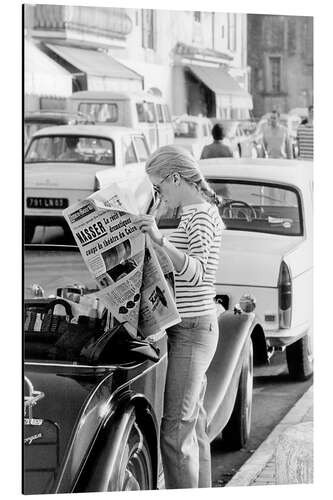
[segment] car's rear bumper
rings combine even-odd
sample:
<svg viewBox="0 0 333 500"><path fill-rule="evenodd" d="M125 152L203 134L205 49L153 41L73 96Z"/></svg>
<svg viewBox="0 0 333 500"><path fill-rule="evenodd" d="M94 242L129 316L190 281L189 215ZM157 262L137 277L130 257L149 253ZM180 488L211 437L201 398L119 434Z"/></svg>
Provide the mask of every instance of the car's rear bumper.
<svg viewBox="0 0 333 500"><path fill-rule="evenodd" d="M309 332L310 326L309 321L302 324L292 328L286 329L282 329L265 332L266 340L269 346L280 347L287 346L293 343L301 338Z"/></svg>
<svg viewBox="0 0 333 500"><path fill-rule="evenodd" d="M26 214L24 218L25 219L25 223L27 223L32 226L39 226L37 225L46 226L67 226L67 223L63 215L58 213L54 214L51 213L47 215L38 214L40 215L34 215Z"/></svg>

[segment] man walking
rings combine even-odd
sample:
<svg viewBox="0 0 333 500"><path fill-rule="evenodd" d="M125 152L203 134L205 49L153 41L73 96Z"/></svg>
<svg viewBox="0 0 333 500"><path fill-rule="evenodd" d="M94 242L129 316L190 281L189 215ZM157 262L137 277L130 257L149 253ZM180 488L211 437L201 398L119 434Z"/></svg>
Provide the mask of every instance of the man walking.
<svg viewBox="0 0 333 500"><path fill-rule="evenodd" d="M224 135L223 127L219 124L215 124L212 129L212 135L214 140L211 144L204 146L201 155L201 159L215 158L222 157L232 157L233 155L229 147L222 143Z"/></svg>
<svg viewBox="0 0 333 500"><path fill-rule="evenodd" d="M290 141L287 129L279 123L279 119L280 115L277 110L273 110L270 115L269 122L262 127L262 133L263 143L267 158L292 158L292 150Z"/></svg>
<svg viewBox="0 0 333 500"><path fill-rule="evenodd" d="M313 160L313 104L308 109L308 118L307 122L300 125L297 130L298 156L300 159L304 159Z"/></svg>

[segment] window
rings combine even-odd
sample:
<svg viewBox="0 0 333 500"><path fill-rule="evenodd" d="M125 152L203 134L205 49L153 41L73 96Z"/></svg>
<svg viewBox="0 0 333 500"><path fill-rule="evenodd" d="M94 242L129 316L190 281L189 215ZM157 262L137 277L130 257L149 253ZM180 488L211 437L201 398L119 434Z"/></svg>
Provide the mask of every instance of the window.
<svg viewBox="0 0 333 500"><path fill-rule="evenodd" d="M144 103L146 107L146 114L148 123L154 123L157 121L156 116L154 103L148 102L149 103Z"/></svg>
<svg viewBox="0 0 333 500"><path fill-rule="evenodd" d="M155 49L155 38L154 34L155 28L154 11L150 9L142 9L142 47L144 48Z"/></svg>
<svg viewBox="0 0 333 500"><path fill-rule="evenodd" d="M165 117L165 121L169 123L171 123L171 117L169 108L167 104L166 104L164 105L163 105Z"/></svg>
<svg viewBox="0 0 333 500"><path fill-rule="evenodd" d="M199 11L194 11L194 21L200 23L201 21L201 12Z"/></svg>
<svg viewBox="0 0 333 500"><path fill-rule="evenodd" d="M225 28L223 24L221 27L221 38L223 39L225 36Z"/></svg>
<svg viewBox="0 0 333 500"><path fill-rule="evenodd" d="M87 114L93 121L97 122L101 122L110 123L117 122L119 118L118 113L118 105L114 103L109 104L105 103L80 103L78 108L80 112Z"/></svg>
<svg viewBox="0 0 333 500"><path fill-rule="evenodd" d="M139 136L135 136L133 139L138 157L138 161L146 161L149 155L149 152L145 141L143 137Z"/></svg>
<svg viewBox="0 0 333 500"><path fill-rule="evenodd" d="M298 193L291 187L254 182L222 180L208 180L210 185L218 195L222 197L223 203L219 210L227 230L247 231L276 234L288 236L299 236L303 234L303 224L301 203ZM168 208L162 203L156 213L159 228L176 228L179 223L180 214L178 210ZM231 200L237 200L238 204L233 204Z"/></svg>
<svg viewBox="0 0 333 500"><path fill-rule="evenodd" d="M62 135L42 136L34 139L31 144L24 160L28 163L39 162L65 163L69 162L74 163L103 164L101 165L115 165L114 144L112 140L99 137L72 135Z"/></svg>
<svg viewBox="0 0 333 500"><path fill-rule="evenodd" d="M281 92L281 58L279 57L270 57L270 65L271 87L271 91L276 93Z"/></svg>
<svg viewBox="0 0 333 500"><path fill-rule="evenodd" d="M141 123L146 121L145 111L143 102L139 102L141 103L136 103L136 106L138 121Z"/></svg>
<svg viewBox="0 0 333 500"><path fill-rule="evenodd" d="M233 51L237 50L236 49L236 14L227 14L228 18L228 50Z"/></svg>
<svg viewBox="0 0 333 500"><path fill-rule="evenodd" d="M158 120L159 123L163 123L164 121L163 113L162 109L162 105L161 104L157 104L156 106L157 110L157 114Z"/></svg>

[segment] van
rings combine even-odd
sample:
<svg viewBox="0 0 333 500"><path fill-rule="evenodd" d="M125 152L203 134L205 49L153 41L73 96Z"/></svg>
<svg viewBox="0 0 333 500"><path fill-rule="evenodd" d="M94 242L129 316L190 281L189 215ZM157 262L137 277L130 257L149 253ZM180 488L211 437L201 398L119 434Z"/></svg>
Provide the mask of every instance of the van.
<svg viewBox="0 0 333 500"><path fill-rule="evenodd" d="M168 106L160 96L153 95L148 92L135 92L93 91L80 91L72 94L69 100L69 104L71 111L78 111L89 115L95 123L131 127L144 134L147 140L151 152L163 145L174 143L174 134L170 112Z"/></svg>

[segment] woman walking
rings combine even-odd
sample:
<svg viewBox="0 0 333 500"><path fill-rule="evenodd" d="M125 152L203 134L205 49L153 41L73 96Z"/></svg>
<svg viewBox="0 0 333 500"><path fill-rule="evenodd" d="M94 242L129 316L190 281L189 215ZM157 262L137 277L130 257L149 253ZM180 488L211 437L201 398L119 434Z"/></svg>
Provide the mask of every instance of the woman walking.
<svg viewBox="0 0 333 500"><path fill-rule="evenodd" d="M166 239L159 230L153 216L147 215L137 217L136 222L142 231L148 233L153 241L163 247L173 262L175 272L176 294L176 303L181 319L180 323L168 329L168 364L164 400L164 413L161 426L161 450L166 488L194 488L211 486L211 468L210 445L206 431L207 423L203 402L206 386L206 371L214 355L218 340L218 327L215 302L215 277L219 259L219 254L223 224L218 211L219 199L204 179L193 157L184 149L171 145L160 148L151 155L146 164L146 171L152 183L166 205L171 209L181 207L181 219L177 229Z"/></svg>

